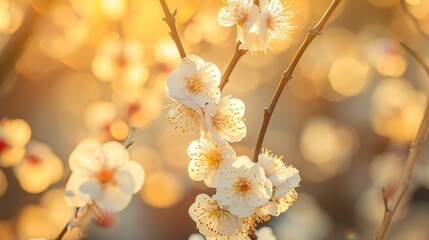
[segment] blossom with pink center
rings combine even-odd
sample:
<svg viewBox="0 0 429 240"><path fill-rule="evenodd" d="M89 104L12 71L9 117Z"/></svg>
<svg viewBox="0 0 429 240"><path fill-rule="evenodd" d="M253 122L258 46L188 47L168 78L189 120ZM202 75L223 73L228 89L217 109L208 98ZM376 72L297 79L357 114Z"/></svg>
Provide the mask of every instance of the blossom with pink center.
<svg viewBox="0 0 429 240"><path fill-rule="evenodd" d="M142 167L137 163L133 161L129 161L129 156L127 151L123 145L117 142L112 141L101 145L97 142L92 140L87 140L80 143L71 154L69 158L69 163L72 173L66 187L66 199L69 205L77 207L83 206L90 202L94 202L100 207L115 212L123 210L129 203L133 194L139 191L142 186L144 179L144 172Z"/></svg>
<svg viewBox="0 0 429 240"><path fill-rule="evenodd" d="M3 119L0 123L0 166L4 167L8 167L13 166L17 164L22 160L25 155L25 146L29 141L31 137L31 129L27 122L21 119Z"/></svg>
<svg viewBox="0 0 429 240"><path fill-rule="evenodd" d="M260 0L260 13L258 17L257 26L257 33L254 50L261 51L265 51L270 48L269 43L271 40L280 39L284 40L289 38L295 28L292 24L290 19L294 17L295 12L289 9L289 7L283 5L282 0Z"/></svg>
<svg viewBox="0 0 429 240"><path fill-rule="evenodd" d="M221 8L218 14L218 21L220 25L228 27L235 25L237 26L237 40L243 43L243 46L246 46L255 41L255 34L251 34L251 29L254 25L257 18L259 14L259 10L258 6L254 5L252 0L224 0L224 7Z"/></svg>
<svg viewBox="0 0 429 240"><path fill-rule="evenodd" d="M239 217L246 217L251 215L256 211L257 207L261 206L268 202L273 192L272 184L268 178L265 175L263 168L257 164L253 163L251 164L244 164L239 167L233 166L230 167L221 172L221 176L219 179L218 197L221 204L229 206L231 212ZM250 163L250 160L247 156L240 156L243 158L247 158Z"/></svg>
<svg viewBox="0 0 429 240"><path fill-rule="evenodd" d="M21 187L26 191L32 193L39 193L44 191L51 185L60 180L63 175L63 166L62 162L59 158L48 145L33 140L32 139L26 148L26 153L22 161L13 168L15 176L16 176Z"/></svg>
<svg viewBox="0 0 429 240"><path fill-rule="evenodd" d="M214 63L206 62L201 58L195 55L189 55L184 58L180 62L177 69L171 72L167 80L167 95L171 98L195 110L203 109L209 103L218 103L220 96L220 91L219 86L221 79L221 73L219 69Z"/></svg>

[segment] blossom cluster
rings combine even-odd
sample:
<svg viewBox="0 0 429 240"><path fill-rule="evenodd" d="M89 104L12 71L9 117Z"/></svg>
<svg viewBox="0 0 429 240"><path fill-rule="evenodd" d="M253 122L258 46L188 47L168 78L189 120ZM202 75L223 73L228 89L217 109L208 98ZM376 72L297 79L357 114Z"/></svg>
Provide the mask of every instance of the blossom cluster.
<svg viewBox="0 0 429 240"><path fill-rule="evenodd" d="M289 6L285 6L280 0L261 0L257 2L252 0L224 0L224 7L221 8L218 14L218 21L220 25L228 27L235 25L237 26L237 40L242 43L240 48L248 50L252 52L265 51L270 48L269 44L271 40L282 39L288 39L290 35L295 28L291 23L291 19L296 12L289 10Z"/></svg>
<svg viewBox="0 0 429 240"><path fill-rule="evenodd" d="M11 167L22 189L30 193L39 193L45 191L48 187L57 182L61 179L63 172L63 167L62 162L59 157L55 154L49 146L36 140L31 139L31 129L28 123L21 119L2 119L0 123L0 167Z"/></svg>
<svg viewBox="0 0 429 240"><path fill-rule="evenodd" d="M299 186L300 178L298 170L291 166L286 166L280 156L275 156L268 150L263 150L255 163L247 156L237 156L230 143L239 142L245 137L247 131L244 119L245 106L242 100L228 96L222 97L219 86L221 82L221 72L215 64L207 62L197 55L188 55L181 60L177 68L169 74L167 81L167 96L175 102L165 107L168 109L167 118L174 127L184 132L193 131L200 133L200 138L191 142L187 151L190 161L188 167L188 174L193 181L204 181L207 187L215 189L216 193L212 196L205 194L199 194L189 210L190 217L196 222L198 230L208 239L249 239L248 235L255 231L257 224L268 221L271 216L278 216L289 208L298 197L295 188ZM244 4L248 1L228 1L229 4Z"/></svg>

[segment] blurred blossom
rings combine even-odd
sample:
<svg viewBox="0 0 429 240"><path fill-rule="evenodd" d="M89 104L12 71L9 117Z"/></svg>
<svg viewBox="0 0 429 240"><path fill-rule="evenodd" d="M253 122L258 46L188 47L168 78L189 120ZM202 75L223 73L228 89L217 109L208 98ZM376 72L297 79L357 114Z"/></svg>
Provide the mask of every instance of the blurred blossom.
<svg viewBox="0 0 429 240"><path fill-rule="evenodd" d="M6 177L3 171L0 168L0 197L4 195L7 190L8 186L8 182ZM1 237L1 233L0 235Z"/></svg>
<svg viewBox="0 0 429 240"><path fill-rule="evenodd" d="M219 44L225 42L230 37L231 33L231 29L222 27L218 24L216 20L217 19L212 16L216 13L211 13L210 15L206 14L196 15L185 29L183 35L184 40L188 43L196 45L201 43L203 40L209 43L214 44ZM209 28L205 26L211 26Z"/></svg>
<svg viewBox="0 0 429 240"><path fill-rule="evenodd" d="M27 205L22 208L18 217L17 223L17 227L18 235L20 239L36 238L46 237L51 238L55 238L61 228L59 229L52 227L52 222L49 218L46 211L43 207L36 205Z"/></svg>
<svg viewBox="0 0 429 240"><path fill-rule="evenodd" d="M402 79L385 79L378 84L375 89L372 96L373 109L372 118L372 125L374 130L379 134L388 138L395 143L403 144L409 142L414 138L425 110L426 104L426 96L422 93L414 89L410 83Z"/></svg>
<svg viewBox="0 0 429 240"><path fill-rule="evenodd" d="M402 76L405 71L407 67L407 64L403 57L397 54L387 54L385 55L380 57L377 62L376 64L376 68L379 73L384 76L391 77L398 77Z"/></svg>
<svg viewBox="0 0 429 240"><path fill-rule="evenodd" d="M289 209L287 213L280 216L277 221L274 222L273 229L278 239L310 240L318 240L327 239L328 235L331 231L332 221L329 215L320 208L316 200L312 196L302 193L301 193L298 201L294 205L294 207Z"/></svg>
<svg viewBox="0 0 429 240"><path fill-rule="evenodd" d="M353 129L347 126L338 125L331 119L324 117L317 117L306 123L303 129L300 142L300 148L302 153L305 158L316 165L317 172L320 172L313 177L314 173L308 173L307 178L315 180L321 180L329 178L347 169L349 165L350 159L357 149L358 142L357 135ZM302 170L302 174L306 175L306 171Z"/></svg>
<svg viewBox="0 0 429 240"><path fill-rule="evenodd" d="M48 16L38 23L37 30L35 33L35 38L39 44L42 50L46 54L52 58L59 59L68 55L77 49L77 47L83 43L87 36L89 31L89 27L85 19L80 17L78 13L71 7L65 4L58 4L52 8Z"/></svg>
<svg viewBox="0 0 429 240"><path fill-rule="evenodd" d="M197 233L193 233L195 234L190 235L188 239L189 240L203 240L207 239L202 235Z"/></svg>
<svg viewBox="0 0 429 240"><path fill-rule="evenodd" d="M401 178L403 170L405 166L405 156L398 155L394 152L387 152L376 156L371 163L369 171L373 184L381 188L394 188L399 182Z"/></svg>
<svg viewBox="0 0 429 240"><path fill-rule="evenodd" d="M176 46L174 42L172 41L170 36L166 36L159 38L159 39L156 43L154 53L156 60L161 63L166 62L170 62L175 61L180 58L180 56Z"/></svg>
<svg viewBox="0 0 429 240"><path fill-rule="evenodd" d="M14 169L14 173L23 189L28 192L33 193L39 193L47 189L51 185L60 180L63 175L63 163L48 145L32 140L27 146L27 150L24 158Z"/></svg>
<svg viewBox="0 0 429 240"><path fill-rule="evenodd" d="M103 13L107 14L105 15L107 16L113 20L118 20L120 19L126 14L128 6L128 0L99 0L100 7Z"/></svg>
<svg viewBox="0 0 429 240"><path fill-rule="evenodd" d="M131 39L121 39L115 34L111 34L103 40L98 49L97 53L92 62L92 70L95 76L104 81L113 81L118 86L122 88L133 87L137 87L142 85L147 81L148 75L148 69L144 62L144 50L142 45L139 41Z"/></svg>
<svg viewBox="0 0 429 240"><path fill-rule="evenodd" d="M255 232L256 237L257 235L258 240L276 240L276 238L274 234L273 233L272 229L269 227L266 226L261 228L256 231Z"/></svg>
<svg viewBox="0 0 429 240"><path fill-rule="evenodd" d="M25 154L25 146L31 138L31 129L27 122L21 119L2 119L0 123L0 166L9 167L17 164L21 161Z"/></svg>
<svg viewBox="0 0 429 240"><path fill-rule="evenodd" d="M145 184L140 193L141 196L144 202L153 207L158 208L167 208L172 206L176 204L184 197L185 191L182 180L177 176L171 172L163 171L158 171L147 175Z"/></svg>
<svg viewBox="0 0 429 240"><path fill-rule="evenodd" d="M129 155L126 149L121 143L113 141L108 142L102 145L96 141L92 140L84 140L74 149L69 158L69 163L72 174L69 179L66 188L65 194L68 206L81 207L92 201L100 207L113 212L118 212L123 210L130 202L133 194L137 193L142 186L145 176L143 168L137 163L129 160Z"/></svg>
<svg viewBox="0 0 429 240"><path fill-rule="evenodd" d="M23 20L24 13L22 4L18 1L8 0L0 0L0 33L10 34L16 31L20 26Z"/></svg>
<svg viewBox="0 0 429 240"><path fill-rule="evenodd" d="M44 193L40 200L40 204L45 210L47 215L52 221L53 225L59 231L64 225L64 223L70 221L70 216L72 212L72 208L67 205L64 199L64 188L55 188Z"/></svg>
<svg viewBox="0 0 429 240"><path fill-rule="evenodd" d="M329 79L332 86L334 90L341 94L345 96L352 96L357 94L361 92L367 85L369 80L367 75L369 70L368 65L357 60L352 58L343 58L335 61L330 69L329 74Z"/></svg>
<svg viewBox="0 0 429 240"><path fill-rule="evenodd" d="M354 209L354 216L356 221L360 226L363 233L371 234L372 236L382 221L383 216L385 207L383 201L381 188L378 186L372 186L361 193L358 199ZM410 195L405 195L401 202L401 207L398 208L393 219L393 223L404 217L408 210L408 205L410 201ZM387 196L391 197L392 190Z"/></svg>
<svg viewBox="0 0 429 240"><path fill-rule="evenodd" d="M85 112L84 117L85 123L88 129L93 133L97 135L104 136L109 133L110 126L113 123L117 116L117 112L116 108L114 104L106 101L107 102L95 102L88 106ZM106 138L108 137L103 137Z"/></svg>
<svg viewBox="0 0 429 240"><path fill-rule="evenodd" d="M150 88L142 88L135 91L126 91L119 93L117 98L115 99L119 113L119 117L125 121L131 126L136 126L140 128L146 128L155 120L160 117L161 114L163 95L164 94Z"/></svg>

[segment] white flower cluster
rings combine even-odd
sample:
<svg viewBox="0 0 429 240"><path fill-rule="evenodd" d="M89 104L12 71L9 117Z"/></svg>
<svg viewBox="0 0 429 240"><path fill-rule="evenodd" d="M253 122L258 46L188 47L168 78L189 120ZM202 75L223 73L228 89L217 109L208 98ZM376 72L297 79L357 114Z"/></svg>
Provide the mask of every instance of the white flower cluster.
<svg viewBox="0 0 429 240"><path fill-rule="evenodd" d="M263 51L264 52L268 49L270 49L269 42L276 39L288 39L290 35L295 28L291 23L291 18L294 16L295 12L290 10L288 6L284 6L280 0L260 0L258 4L255 4L253 0L224 0L224 7L221 8L218 14L218 21L220 25L228 27L235 25L237 25L237 40L242 43L240 47L242 49L247 49L253 52Z"/></svg>
<svg viewBox="0 0 429 240"><path fill-rule="evenodd" d="M204 181L209 188L216 188L216 194L211 197L205 194L198 195L195 203L189 208L189 214L196 223L200 232L209 239L248 239L248 234L253 231L258 223L268 221L271 216L276 216L285 211L297 199L297 194L294 189L299 185L300 179L297 168L285 166L280 157L274 156L267 150L260 154L257 164L253 162L246 156L238 156L228 143L240 141L246 134L246 127L243 119L245 107L242 101L228 96L221 98L219 86L221 79L221 74L218 68L212 63L208 63L196 55L190 55L182 59L177 69L168 76L167 85L167 95L177 102L169 105L168 117L171 123L184 131L193 130L200 131L201 135L200 139L193 141L188 148L188 154L191 159L188 168L188 172L191 179L197 181Z"/></svg>

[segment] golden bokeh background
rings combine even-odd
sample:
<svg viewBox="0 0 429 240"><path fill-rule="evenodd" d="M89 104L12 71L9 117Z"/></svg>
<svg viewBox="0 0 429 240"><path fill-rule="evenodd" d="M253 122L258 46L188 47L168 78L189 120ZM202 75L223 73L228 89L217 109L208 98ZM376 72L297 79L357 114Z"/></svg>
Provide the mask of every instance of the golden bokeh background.
<svg viewBox="0 0 429 240"><path fill-rule="evenodd" d="M139 126L134 143L129 149L131 158L143 166L146 174L145 183L128 208L116 215L114 226L106 229L91 223L86 232L88 239L186 239L197 230L187 211L197 194L204 192L214 194L201 182L193 182L187 175L188 157L185 150L198 134L176 131L167 121L162 107L172 102L164 96L167 75L178 65L179 55L163 18L162 8L157 0L0 0L0 57L2 69L0 95L0 119L24 119L31 128L31 132L17 122L21 138L31 138L27 156L19 166L0 168L0 239L55 238L72 214L61 195L70 172L67 162L68 156L78 142L86 138L123 140L127 135L130 126ZM429 91L429 78L419 64L403 50L398 41L404 41L429 63L429 41L419 32L409 16L405 14L398 0L343 0L324 30L307 49L276 108L263 145L300 170L302 180L297 203L284 214L268 222L279 240L371 239L379 226L384 209L381 193L382 186L391 194L399 181L410 142L414 136L424 112ZM232 144L237 153L251 156L262 121L263 108L267 106L282 73L310 27L314 26L331 0L288 0L297 13L292 22L297 28L290 41L274 41L268 54L246 55L240 60L223 93L243 100L246 105L247 136L241 143ZM167 0L171 10L178 8L177 25L186 51L218 65L222 72L226 69L235 47L235 29L217 25L217 14L221 0ZM407 239L420 240L429 239L429 147L426 143L418 161L409 196L403 201L386 239L399 240ZM429 36L429 0L406 0L405 5L418 21L422 30ZM79 233L71 232L65 239L76 239ZM28 33L29 37L22 46L18 44Z"/></svg>

